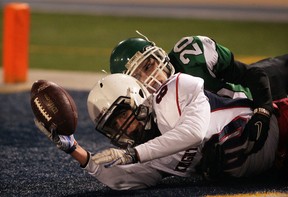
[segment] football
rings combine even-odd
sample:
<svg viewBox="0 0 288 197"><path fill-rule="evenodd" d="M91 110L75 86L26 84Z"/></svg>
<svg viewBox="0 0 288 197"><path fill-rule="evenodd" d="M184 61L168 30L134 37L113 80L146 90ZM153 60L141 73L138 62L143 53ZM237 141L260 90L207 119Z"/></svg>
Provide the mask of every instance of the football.
<svg viewBox="0 0 288 197"><path fill-rule="evenodd" d="M53 82L44 80L39 80L34 82L31 89L30 96L31 107L36 119L44 124L45 127L49 130L53 129L57 131L58 134L63 135L70 135L74 133L76 129L78 118L77 108L75 103L73 99L66 90L62 87Z"/></svg>

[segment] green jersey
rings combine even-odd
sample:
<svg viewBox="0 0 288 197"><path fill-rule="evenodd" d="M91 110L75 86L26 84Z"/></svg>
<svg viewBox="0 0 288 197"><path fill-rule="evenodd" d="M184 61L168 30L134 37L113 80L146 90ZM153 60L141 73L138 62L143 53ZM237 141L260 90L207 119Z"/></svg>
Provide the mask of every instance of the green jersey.
<svg viewBox="0 0 288 197"><path fill-rule="evenodd" d="M205 89L218 94L218 95L231 97L232 98L240 97L244 97L252 99L250 90L246 87L239 85L229 83L225 80L221 78L221 73L225 72L234 66L234 58L232 52L228 49L218 44L210 38L203 36L193 36L189 37L183 37L177 42L172 50L168 55L170 59L170 61L174 67L176 72L181 72L195 76L203 78L205 82Z"/></svg>

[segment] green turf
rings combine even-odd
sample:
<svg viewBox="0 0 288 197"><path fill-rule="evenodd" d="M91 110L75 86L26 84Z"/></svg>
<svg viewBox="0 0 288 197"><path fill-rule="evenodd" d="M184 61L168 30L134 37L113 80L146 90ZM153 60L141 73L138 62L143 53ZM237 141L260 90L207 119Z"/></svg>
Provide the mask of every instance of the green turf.
<svg viewBox="0 0 288 197"><path fill-rule="evenodd" d="M288 23L254 22L207 20L182 19L160 18L126 17L121 17L85 15L32 13L31 18L30 45L30 55L29 59L31 68L40 68L70 70L99 71L103 69L109 71L109 58L110 54L115 45L120 41L129 37L137 36L134 30L138 30L144 34L168 52L176 41L182 36L191 35L205 35L214 39L219 43L231 49L234 53L236 57L245 57L250 56L263 57L283 54L288 52ZM0 23L2 29L2 20ZM2 30L0 33L2 39Z"/></svg>

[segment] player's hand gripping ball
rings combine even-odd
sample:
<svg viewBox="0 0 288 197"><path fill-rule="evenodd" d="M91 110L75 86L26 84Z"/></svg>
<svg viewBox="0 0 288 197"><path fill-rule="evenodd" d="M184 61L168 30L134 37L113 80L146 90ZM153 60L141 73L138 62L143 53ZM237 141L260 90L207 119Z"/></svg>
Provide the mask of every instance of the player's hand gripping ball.
<svg viewBox="0 0 288 197"><path fill-rule="evenodd" d="M32 85L31 92L31 106L34 114L37 120L43 123L46 129L50 130L56 130L59 135L70 135L74 133L76 129L78 117L77 108L75 103L72 97L68 93L65 89L55 83L49 81L43 80L38 80Z"/></svg>

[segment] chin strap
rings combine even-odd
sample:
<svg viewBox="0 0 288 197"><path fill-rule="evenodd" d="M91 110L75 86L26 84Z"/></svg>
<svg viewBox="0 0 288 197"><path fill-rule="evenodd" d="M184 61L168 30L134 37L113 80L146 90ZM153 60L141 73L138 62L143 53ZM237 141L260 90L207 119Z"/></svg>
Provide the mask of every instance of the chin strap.
<svg viewBox="0 0 288 197"><path fill-rule="evenodd" d="M146 40L152 44L154 47L156 44L154 42L149 40L148 37L147 38L144 34L140 33L137 29L136 32L136 33L144 38L146 39L144 40Z"/></svg>

